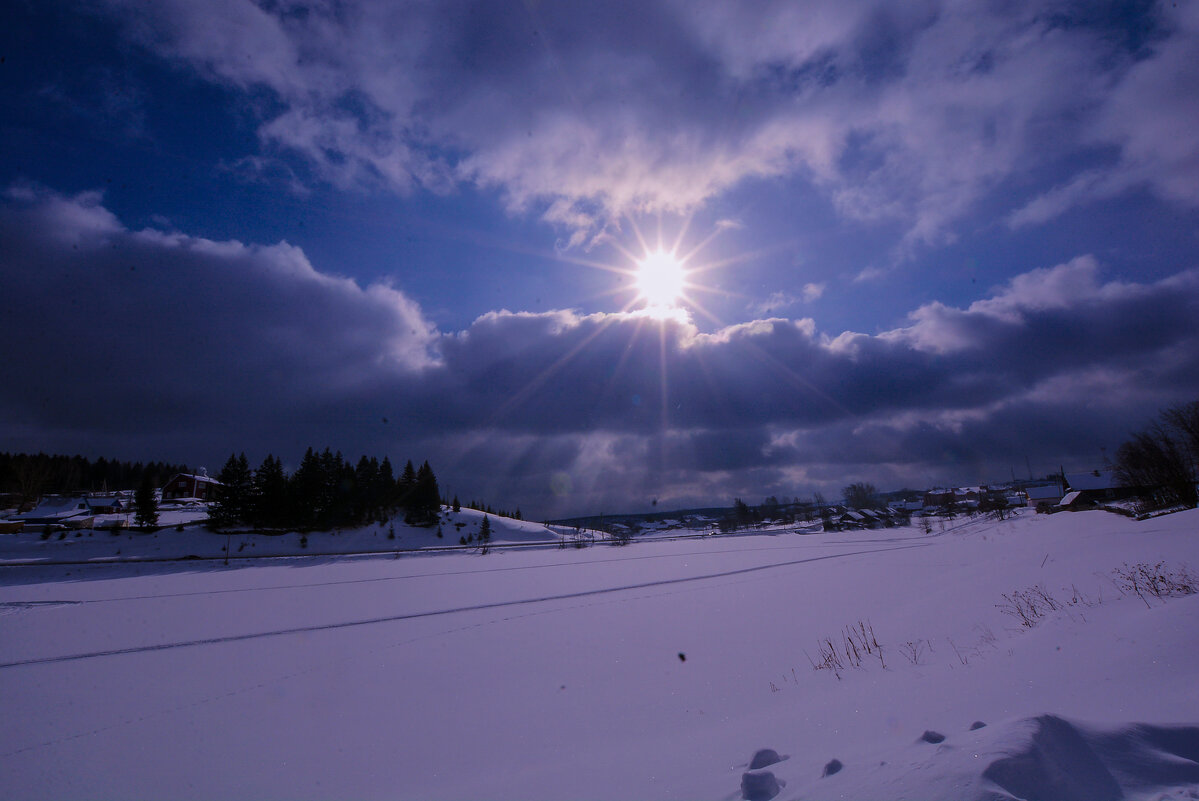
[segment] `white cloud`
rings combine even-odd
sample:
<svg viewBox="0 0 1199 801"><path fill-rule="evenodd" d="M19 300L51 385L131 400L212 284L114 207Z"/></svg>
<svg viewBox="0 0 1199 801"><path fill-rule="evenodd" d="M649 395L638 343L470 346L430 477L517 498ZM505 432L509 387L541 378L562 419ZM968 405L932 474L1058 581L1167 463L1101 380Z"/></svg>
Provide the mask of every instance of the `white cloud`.
<svg viewBox="0 0 1199 801"><path fill-rule="evenodd" d="M810 282L804 285L798 297L783 291L775 291L765 300L761 302L748 304L747 309L760 316L772 316L777 312L793 307L801 303L810 303L822 298L827 284Z"/></svg>
<svg viewBox="0 0 1199 801"><path fill-rule="evenodd" d="M1008 218L1012 228L1044 223L1081 204L1114 197L1134 187L1146 187L1164 198L1190 206L1199 206L1199 140L1192 134L1199 116L1194 99L1199 95L1199 72L1193 67L1199 60L1199 7L1192 3L1162 3L1157 10L1169 32L1167 37L1155 43L1145 58L1126 66L1100 101L1085 132L1084 141L1097 146L1114 146L1119 150L1114 162L1103 167L1085 170L1027 203Z"/></svg>
<svg viewBox="0 0 1199 801"><path fill-rule="evenodd" d="M203 4L166 0L149 4L109 0L136 39L168 58L192 65L202 76L254 93L266 88L278 103L261 105L267 117L258 131L268 152L302 159L320 179L338 185L445 191L462 182L497 188L512 212L542 214L580 244L621 213L693 210L749 177L790 177L813 182L851 219L898 222L905 230L897 255L952 239L955 225L1006 179L1096 141L1119 144L1123 156L1116 172L1078 179L1013 216L1013 225L1037 221L1089 194L1123 191L1133 177L1184 203L1197 203L1194 137L1185 136L1195 93L1194 11L1172 11L1173 29L1151 57L1131 66L1102 36L1081 26L1055 26L1041 9L948 2L895 5L882 3L682 2L505 6L414 3L261 6L247 0Z"/></svg>

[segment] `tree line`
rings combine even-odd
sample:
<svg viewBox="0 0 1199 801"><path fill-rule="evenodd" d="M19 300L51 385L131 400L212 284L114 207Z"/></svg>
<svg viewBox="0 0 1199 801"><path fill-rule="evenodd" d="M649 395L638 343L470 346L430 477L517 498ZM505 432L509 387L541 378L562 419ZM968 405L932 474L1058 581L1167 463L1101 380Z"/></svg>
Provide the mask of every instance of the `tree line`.
<svg viewBox="0 0 1199 801"><path fill-rule="evenodd" d="M323 530L387 520L402 510L406 522L416 525L433 525L442 502L436 476L426 460L418 469L409 459L398 478L389 459L363 456L355 464L327 447L320 453L309 447L294 474L287 475L279 458L269 454L257 469L252 470L244 453L231 455L216 478L222 485L209 513L212 525L218 528L247 525L257 528L296 528L304 530Z"/></svg>
<svg viewBox="0 0 1199 801"><path fill-rule="evenodd" d="M136 490L147 478L156 486L162 486L173 474L190 472L188 466L156 461L134 462L103 458L92 460L82 456L54 455L0 452L0 492L16 496L19 505L30 502L46 494L68 494L83 492Z"/></svg>

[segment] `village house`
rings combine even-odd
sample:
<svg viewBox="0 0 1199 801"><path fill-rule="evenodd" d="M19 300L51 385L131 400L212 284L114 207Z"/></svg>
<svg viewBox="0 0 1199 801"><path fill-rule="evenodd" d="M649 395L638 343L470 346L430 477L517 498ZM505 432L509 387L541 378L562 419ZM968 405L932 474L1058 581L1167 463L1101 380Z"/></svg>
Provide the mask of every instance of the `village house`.
<svg viewBox="0 0 1199 801"><path fill-rule="evenodd" d="M1113 470L1097 470L1087 472L1075 473L1065 473L1065 479L1069 491L1080 493L1080 498L1091 502L1098 503L1124 499L1138 494L1138 488L1122 487Z"/></svg>
<svg viewBox="0 0 1199 801"><path fill-rule="evenodd" d="M93 515L100 514L114 514L126 511L131 505L127 498L123 498L118 494L87 495L83 500L89 514Z"/></svg>
<svg viewBox="0 0 1199 801"><path fill-rule="evenodd" d="M201 501L209 501L214 499L221 486L220 482L207 476L206 472L202 470L197 474L176 474L162 487L162 498L163 502L192 500Z"/></svg>

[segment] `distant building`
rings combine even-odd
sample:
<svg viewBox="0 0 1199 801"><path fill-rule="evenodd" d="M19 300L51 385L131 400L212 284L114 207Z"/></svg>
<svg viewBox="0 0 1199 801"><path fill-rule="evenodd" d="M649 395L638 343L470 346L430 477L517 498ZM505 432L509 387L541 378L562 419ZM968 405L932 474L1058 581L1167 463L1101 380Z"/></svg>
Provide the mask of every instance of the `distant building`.
<svg viewBox="0 0 1199 801"><path fill-rule="evenodd" d="M84 500L89 514L93 515L100 514L111 514L120 513L126 511L127 501L116 494L107 494L103 495L90 495L85 497Z"/></svg>
<svg viewBox="0 0 1199 801"><path fill-rule="evenodd" d="M935 508L944 507L948 507L954 503L955 495L954 490L950 489L937 488L926 491L923 503L924 507L931 507Z"/></svg>
<svg viewBox="0 0 1199 801"><path fill-rule="evenodd" d="M1054 484L1040 486L1031 486L1026 488L1028 499L1028 506L1036 509L1053 507L1059 503L1064 494L1059 484Z"/></svg>
<svg viewBox="0 0 1199 801"><path fill-rule="evenodd" d="M214 500L222 484L204 474L184 474L180 473L172 477L162 488L162 501L194 500L201 501Z"/></svg>

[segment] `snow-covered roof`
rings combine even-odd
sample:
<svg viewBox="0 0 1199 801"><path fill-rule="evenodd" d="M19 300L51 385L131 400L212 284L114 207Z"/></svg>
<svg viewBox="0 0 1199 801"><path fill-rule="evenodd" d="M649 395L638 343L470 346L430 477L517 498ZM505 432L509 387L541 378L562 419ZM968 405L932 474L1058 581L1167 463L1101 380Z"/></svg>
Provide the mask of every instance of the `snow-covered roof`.
<svg viewBox="0 0 1199 801"><path fill-rule="evenodd" d="M1082 495L1080 491L1075 490L1070 492L1063 496L1058 505L1065 507L1070 505Z"/></svg>
<svg viewBox="0 0 1199 801"><path fill-rule="evenodd" d="M1112 470L1095 470L1088 472L1072 473L1066 474L1066 480L1069 486L1073 490L1088 491L1114 489L1120 485Z"/></svg>
<svg viewBox="0 0 1199 801"><path fill-rule="evenodd" d="M28 512L12 516L11 519L16 520L30 521L63 519L87 513L88 509L85 499L80 497L45 496L36 508Z"/></svg>
<svg viewBox="0 0 1199 801"><path fill-rule="evenodd" d="M189 478L194 480L198 483L206 483L216 485L221 485L221 482L209 476L205 475L179 473L172 477L171 482L179 478Z"/></svg>
<svg viewBox="0 0 1199 801"><path fill-rule="evenodd" d="M1045 486L1033 486L1026 489L1027 494L1030 501L1041 500L1055 500L1061 497L1062 493L1060 489L1057 485L1047 485Z"/></svg>

